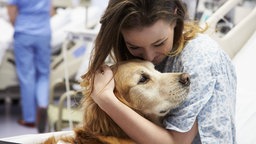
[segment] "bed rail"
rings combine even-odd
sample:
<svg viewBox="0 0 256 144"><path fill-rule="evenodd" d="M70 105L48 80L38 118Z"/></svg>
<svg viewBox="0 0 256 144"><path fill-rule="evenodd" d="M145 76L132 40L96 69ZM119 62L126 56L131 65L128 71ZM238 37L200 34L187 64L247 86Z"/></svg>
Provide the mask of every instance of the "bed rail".
<svg viewBox="0 0 256 144"><path fill-rule="evenodd" d="M216 33L216 28L217 22L223 18L230 10L238 5L241 1L242 0L229 0L221 6L206 22L208 26L208 28L206 32L208 34L217 41L228 54L232 59L243 46L251 36L256 29L256 8L255 8L241 21L234 27L225 35L223 37L219 37Z"/></svg>

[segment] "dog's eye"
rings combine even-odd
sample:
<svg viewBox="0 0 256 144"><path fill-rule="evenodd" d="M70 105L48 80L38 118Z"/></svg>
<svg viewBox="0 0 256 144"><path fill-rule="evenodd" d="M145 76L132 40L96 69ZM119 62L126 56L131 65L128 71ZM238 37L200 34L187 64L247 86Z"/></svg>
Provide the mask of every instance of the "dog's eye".
<svg viewBox="0 0 256 144"><path fill-rule="evenodd" d="M149 78L147 77L149 76L143 75L142 74L138 83L139 84L143 84L147 82L148 82Z"/></svg>

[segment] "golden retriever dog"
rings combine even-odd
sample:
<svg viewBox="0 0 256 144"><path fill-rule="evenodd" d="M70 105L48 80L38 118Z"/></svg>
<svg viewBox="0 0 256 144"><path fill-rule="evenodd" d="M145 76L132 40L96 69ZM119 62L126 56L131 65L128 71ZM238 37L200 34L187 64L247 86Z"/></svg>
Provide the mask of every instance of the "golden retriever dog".
<svg viewBox="0 0 256 144"><path fill-rule="evenodd" d="M154 65L150 62L139 60L130 60L111 67L114 73L115 87L114 92L116 97L122 102L146 118L158 125L162 127L162 120L171 110L175 108L184 101L188 94L190 81L189 80L189 75L185 73L161 73L154 69ZM86 95L82 101L82 105L84 112L84 119L82 125L74 130L76 132L74 137L50 138L44 143L55 143L59 140L70 143L79 144L129 144L134 143L118 125L97 105L89 95ZM88 87L88 82L84 80L81 85L85 87ZM85 94L87 93L85 88Z"/></svg>

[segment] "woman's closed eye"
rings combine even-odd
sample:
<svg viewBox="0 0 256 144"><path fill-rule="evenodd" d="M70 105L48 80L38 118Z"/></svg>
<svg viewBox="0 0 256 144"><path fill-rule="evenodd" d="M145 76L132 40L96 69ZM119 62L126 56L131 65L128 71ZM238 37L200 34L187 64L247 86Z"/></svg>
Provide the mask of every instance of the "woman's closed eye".
<svg viewBox="0 0 256 144"><path fill-rule="evenodd" d="M162 42L158 44L154 44L154 47L158 47L163 46L165 42Z"/></svg>
<svg viewBox="0 0 256 144"><path fill-rule="evenodd" d="M132 46L128 46L128 49L135 50L139 49L141 47Z"/></svg>

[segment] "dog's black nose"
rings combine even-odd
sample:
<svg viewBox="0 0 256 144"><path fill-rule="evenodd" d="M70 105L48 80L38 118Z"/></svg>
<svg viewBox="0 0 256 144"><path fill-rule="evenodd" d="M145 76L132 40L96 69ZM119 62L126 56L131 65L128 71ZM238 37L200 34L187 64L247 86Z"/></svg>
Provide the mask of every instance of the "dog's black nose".
<svg viewBox="0 0 256 144"><path fill-rule="evenodd" d="M184 73L182 74L181 74L179 82L184 85L187 86L191 85L190 84L190 77L188 73Z"/></svg>

